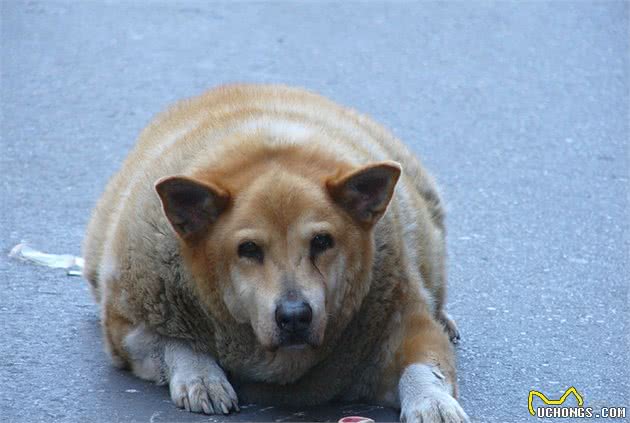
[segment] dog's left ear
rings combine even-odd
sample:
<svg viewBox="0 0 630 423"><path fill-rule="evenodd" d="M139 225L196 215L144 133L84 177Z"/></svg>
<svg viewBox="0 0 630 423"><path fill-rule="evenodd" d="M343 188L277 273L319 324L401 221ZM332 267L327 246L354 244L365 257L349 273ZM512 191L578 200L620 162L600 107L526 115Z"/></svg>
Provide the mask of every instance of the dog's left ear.
<svg viewBox="0 0 630 423"><path fill-rule="evenodd" d="M363 225L372 226L380 219L385 212L394 192L395 186L401 174L401 167L399 163L390 161L369 164L337 177L329 179L325 184L333 200L349 213L355 219Z"/></svg>
<svg viewBox="0 0 630 423"><path fill-rule="evenodd" d="M210 226L230 204L230 197L227 192L215 186L184 176L172 176L160 179L154 186L161 200L164 212L172 226L180 237L186 241L194 240L205 233Z"/></svg>

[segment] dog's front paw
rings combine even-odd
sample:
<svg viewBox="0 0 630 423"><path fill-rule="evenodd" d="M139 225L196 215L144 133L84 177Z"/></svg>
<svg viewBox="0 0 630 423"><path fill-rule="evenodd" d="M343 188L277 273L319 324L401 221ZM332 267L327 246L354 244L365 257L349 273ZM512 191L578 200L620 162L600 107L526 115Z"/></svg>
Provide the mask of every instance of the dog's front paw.
<svg viewBox="0 0 630 423"><path fill-rule="evenodd" d="M457 401L457 400L443 390L435 389L410 402L402 407L400 420L404 423L470 423L469 418Z"/></svg>
<svg viewBox="0 0 630 423"><path fill-rule="evenodd" d="M231 411L239 411L237 395L221 369L216 365L203 372L180 371L175 373L171 379L169 384L171 397L174 403L179 407L187 410L193 412L209 414L227 414Z"/></svg>

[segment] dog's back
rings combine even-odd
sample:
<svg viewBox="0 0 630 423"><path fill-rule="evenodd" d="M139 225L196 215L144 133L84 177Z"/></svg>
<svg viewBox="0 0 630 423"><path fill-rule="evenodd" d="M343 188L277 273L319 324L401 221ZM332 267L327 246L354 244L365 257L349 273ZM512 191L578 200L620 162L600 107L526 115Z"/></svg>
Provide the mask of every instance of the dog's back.
<svg viewBox="0 0 630 423"><path fill-rule="evenodd" d="M233 138L255 133L261 134L267 143L309 143L312 135L317 135L319 141L351 163L362 164L372 161L392 159L402 164L403 172L390 212L402 229L410 271L421 272L424 280L439 308L443 301L443 211L433 181L403 144L382 127L363 115L342 107L318 95L298 89L281 86L247 85L229 85L212 90L198 97L180 102L156 118L142 133L137 144L119 171L111 180L96 207L89 225L84 245L84 254L86 261L85 275L94 288L95 296L99 297L99 283L115 270L110 256L116 251L115 236L124 213L147 213L147 210L132 210L127 207L130 196L155 196L153 185L156 180L167 175L184 173L204 161L211 162L218 151L229 146ZM419 223L430 223L424 227L418 227Z"/></svg>

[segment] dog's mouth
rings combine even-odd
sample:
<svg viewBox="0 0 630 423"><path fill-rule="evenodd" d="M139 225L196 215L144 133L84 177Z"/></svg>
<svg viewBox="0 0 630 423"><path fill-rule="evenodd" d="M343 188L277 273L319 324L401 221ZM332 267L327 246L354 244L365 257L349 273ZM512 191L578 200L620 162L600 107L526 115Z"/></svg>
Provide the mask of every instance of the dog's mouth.
<svg viewBox="0 0 630 423"><path fill-rule="evenodd" d="M302 333L286 333L280 332L280 338L279 347L282 348L293 349L297 350L315 346L311 339L310 333L306 331Z"/></svg>
<svg viewBox="0 0 630 423"><path fill-rule="evenodd" d="M285 344L280 346L280 348L287 350L301 351L311 347L311 345L306 343L294 343L292 344Z"/></svg>
<svg viewBox="0 0 630 423"><path fill-rule="evenodd" d="M292 334L280 333L276 339L276 342L266 345L266 349L271 352L275 352L279 350L294 351L303 351L317 349L320 344L314 340L310 333L298 334Z"/></svg>

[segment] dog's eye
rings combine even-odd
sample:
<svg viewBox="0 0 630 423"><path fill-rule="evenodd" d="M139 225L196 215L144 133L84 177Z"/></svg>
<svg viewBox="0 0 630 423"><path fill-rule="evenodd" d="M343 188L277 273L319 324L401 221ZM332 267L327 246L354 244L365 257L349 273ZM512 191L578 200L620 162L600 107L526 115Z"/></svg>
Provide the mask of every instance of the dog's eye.
<svg viewBox="0 0 630 423"><path fill-rule="evenodd" d="M251 241L246 241L241 243L238 247L238 253L239 257L254 259L255 260L262 263L264 256L262 249L255 243Z"/></svg>
<svg viewBox="0 0 630 423"><path fill-rule="evenodd" d="M333 247L334 245L334 241L332 237L328 234L317 234L312 238L310 246L310 254L313 258L317 256L324 251Z"/></svg>

